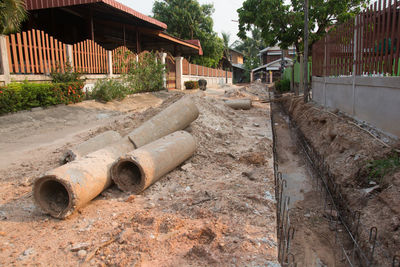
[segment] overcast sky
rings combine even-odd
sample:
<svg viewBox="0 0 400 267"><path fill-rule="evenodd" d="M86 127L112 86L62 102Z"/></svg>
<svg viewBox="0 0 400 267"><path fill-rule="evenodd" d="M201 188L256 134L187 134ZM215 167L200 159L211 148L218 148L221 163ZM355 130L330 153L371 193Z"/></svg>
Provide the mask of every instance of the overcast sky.
<svg viewBox="0 0 400 267"><path fill-rule="evenodd" d="M206 4L213 3L214 5L215 11L213 15L214 25L214 30L221 36L222 31L230 33L230 44L239 38L237 37L238 27L238 23L231 20L238 20L238 16L236 10L241 7L244 0L199 0L199 4ZM154 0L116 0L146 15L153 15L152 10Z"/></svg>

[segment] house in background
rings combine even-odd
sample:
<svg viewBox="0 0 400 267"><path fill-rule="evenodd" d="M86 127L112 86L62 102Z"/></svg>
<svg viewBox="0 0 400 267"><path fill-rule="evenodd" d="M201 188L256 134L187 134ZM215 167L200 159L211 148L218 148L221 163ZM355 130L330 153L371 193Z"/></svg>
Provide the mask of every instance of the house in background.
<svg viewBox="0 0 400 267"><path fill-rule="evenodd" d="M260 61L262 65L256 68L251 71L251 80L261 79L264 82L272 83L273 82L280 79L281 75L282 65L284 68L293 64L295 56L295 47L290 47L286 50L282 50L280 47L276 46L274 47L268 47L260 51L259 55L260 57ZM282 63L282 52L284 61Z"/></svg>
<svg viewBox="0 0 400 267"><path fill-rule="evenodd" d="M233 82L236 83L240 83L243 81L244 77L245 70L244 65L244 54L239 51L235 50L236 49L229 48L227 56L225 51L222 60L221 58L220 65L222 65L223 70L224 69L228 69L232 70L233 76Z"/></svg>
<svg viewBox="0 0 400 267"><path fill-rule="evenodd" d="M165 80L165 87L182 89L182 61L184 56L203 55L202 49L199 40L183 40L166 33L167 25L153 18L144 15L114 0L26 0L26 8L29 16L22 26L21 32L5 36L0 35L0 84L7 84L11 81L51 81L49 74L60 65L63 69L65 64L69 63L74 69L82 73L86 79L87 83L92 83L97 79L112 77L127 70L122 66L128 52L130 58L140 60L139 54L148 51L159 51L162 63L166 64L168 74Z"/></svg>

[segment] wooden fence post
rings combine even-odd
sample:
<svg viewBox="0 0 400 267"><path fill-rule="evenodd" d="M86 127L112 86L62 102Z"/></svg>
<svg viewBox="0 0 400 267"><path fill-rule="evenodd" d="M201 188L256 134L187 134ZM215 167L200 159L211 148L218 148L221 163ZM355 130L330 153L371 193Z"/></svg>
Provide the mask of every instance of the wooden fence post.
<svg viewBox="0 0 400 267"><path fill-rule="evenodd" d="M11 81L10 74L10 69L8 57L7 46L6 38L4 35L0 35L0 65L4 79L5 84L11 83L9 82Z"/></svg>

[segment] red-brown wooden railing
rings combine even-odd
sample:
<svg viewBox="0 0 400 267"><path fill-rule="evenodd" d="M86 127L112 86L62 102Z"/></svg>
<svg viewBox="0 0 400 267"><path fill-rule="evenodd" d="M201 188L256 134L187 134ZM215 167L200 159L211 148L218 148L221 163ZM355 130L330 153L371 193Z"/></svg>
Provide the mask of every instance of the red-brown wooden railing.
<svg viewBox="0 0 400 267"><path fill-rule="evenodd" d="M86 40L79 43L73 45L73 57L75 70L87 74L104 74L108 73L108 58L107 51L102 47L95 42L91 40Z"/></svg>
<svg viewBox="0 0 400 267"><path fill-rule="evenodd" d="M400 44L400 0L379 0L361 13L352 19L343 24L335 26L325 37L314 44L312 50L312 72L314 76L326 76L357 75L368 75L377 74L393 76L400 76L399 60Z"/></svg>
<svg viewBox="0 0 400 267"><path fill-rule="evenodd" d="M10 69L10 73L15 74L42 74L49 73L54 70L59 66L64 70L64 65L67 60L66 49L66 45L42 31L33 29L28 31L9 35L6 38L8 53L8 58Z"/></svg>
<svg viewBox="0 0 400 267"><path fill-rule="evenodd" d="M117 74L129 72L128 71L131 66L128 65L137 60L137 55L126 47L122 46L112 50L113 66L113 73Z"/></svg>

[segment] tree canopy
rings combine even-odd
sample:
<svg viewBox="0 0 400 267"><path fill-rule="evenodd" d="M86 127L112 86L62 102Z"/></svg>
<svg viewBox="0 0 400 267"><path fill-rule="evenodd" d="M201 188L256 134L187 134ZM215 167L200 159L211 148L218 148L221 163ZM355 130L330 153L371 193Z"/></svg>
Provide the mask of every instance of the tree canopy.
<svg viewBox="0 0 400 267"><path fill-rule="evenodd" d="M15 32L19 30L21 24L26 17L25 4L23 0L0 0L0 34L9 34Z"/></svg>
<svg viewBox="0 0 400 267"><path fill-rule="evenodd" d="M223 42L213 30L213 20L211 16L214 11L214 8L212 4L208 4L200 5L197 0L164 0L162 1L156 1L153 6L154 17L168 25L167 32L182 39L196 39L200 40L203 51L203 56L196 56L191 58L192 62L212 67L216 67L223 55Z"/></svg>
<svg viewBox="0 0 400 267"><path fill-rule="evenodd" d="M245 0L241 8L238 9L239 19L239 31L238 35L241 39L246 37L246 31L250 30L253 25L260 28L262 37L268 46L274 46L278 44L284 49L286 49L293 44L298 52L303 49L304 23L304 13L303 0L291 0L289 4L285 4L285 0ZM361 8L369 3L369 0L309 0L309 50L313 43L323 37L329 27L337 23L341 23L353 17L360 12Z"/></svg>

